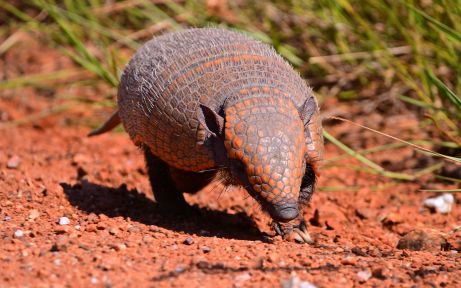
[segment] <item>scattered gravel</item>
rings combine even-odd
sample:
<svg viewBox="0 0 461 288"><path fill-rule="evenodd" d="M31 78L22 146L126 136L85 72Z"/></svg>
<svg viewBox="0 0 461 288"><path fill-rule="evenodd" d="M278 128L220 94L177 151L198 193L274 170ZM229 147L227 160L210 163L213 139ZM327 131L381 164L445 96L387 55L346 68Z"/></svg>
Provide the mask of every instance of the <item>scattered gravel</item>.
<svg viewBox="0 0 461 288"><path fill-rule="evenodd" d="M317 208L319 213L318 226L310 225L309 230L317 240L316 246L285 243L280 237L266 237L264 233L270 233L269 219L247 195L239 191L231 191L223 194L212 186L195 195L186 195L187 201L201 209L200 215L192 217L164 216L152 199L147 175L135 172L140 167L144 169L144 160L138 150L129 143L129 137L109 135L89 140L82 137L82 130L62 129L37 131L18 127L25 142L5 143L4 147L18 146L16 154L32 147L40 152L31 157L22 157L20 171L5 169L8 158L3 158L3 167L0 171L0 199L0 279L0 287L45 286L52 284L57 287L74 286L104 287L117 286L193 287L201 285L205 287L281 287L281 280L287 280L285 287L351 287L355 286L400 287L431 283L438 287L458 287L461 255L461 211L454 206L448 216L438 213L421 213L421 193L405 193L416 187L405 183L385 189L380 193L372 193L366 187L380 185L386 180L369 177L358 177L354 172L336 181L342 170L329 170L320 179L320 185L360 185L364 187L360 192L316 193L311 206ZM388 246L416 227L429 235L435 234L434 250L415 252ZM70 165L71 155L77 151L96 153L102 161L88 161L84 167L90 172L85 180L76 180L76 166ZM117 156L136 157L136 165L128 169ZM444 237L452 251L441 251ZM58 225L62 216L68 217L69 225ZM310 219L315 211L307 210L305 219ZM120 177L121 168L127 170L126 176ZM387 216L385 226L381 220L381 214ZM3 139L12 139L13 130ZM326 221L336 230L327 230ZM14 235L18 229L22 231L19 238ZM106 147L113 147L114 153L108 152ZM17 197L17 191L22 191L22 197ZM86 162L79 157L75 162ZM26 191L30 191L31 197L26 197ZM122 183L127 183L126 187L119 188Z"/></svg>

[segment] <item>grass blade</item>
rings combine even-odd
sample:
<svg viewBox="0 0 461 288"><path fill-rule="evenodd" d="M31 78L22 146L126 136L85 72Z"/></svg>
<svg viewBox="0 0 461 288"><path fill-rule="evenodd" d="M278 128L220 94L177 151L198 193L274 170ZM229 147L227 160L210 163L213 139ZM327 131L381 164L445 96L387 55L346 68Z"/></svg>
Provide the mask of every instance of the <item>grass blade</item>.
<svg viewBox="0 0 461 288"><path fill-rule="evenodd" d="M415 176L407 174L387 171L383 168L356 151L355 151L340 141L324 130L323 135L327 139L335 145L345 152L358 160L370 168L375 172L380 175L391 178L395 179L404 180L414 180Z"/></svg>
<svg viewBox="0 0 461 288"><path fill-rule="evenodd" d="M401 2L414 12L416 13L428 21L429 21L432 27L448 36L453 39L459 42L461 42L461 34L434 18L430 16L424 12L410 4L405 1L401 1Z"/></svg>
<svg viewBox="0 0 461 288"><path fill-rule="evenodd" d="M334 119L346 122L357 126L368 130L381 135L392 139L406 144L420 151L422 151L430 154L450 161L455 163L456 164L461 164L461 158L459 158L442 154L423 147L417 145L410 142L385 133L379 131L363 125L359 124L347 119L341 117L333 116L332 115L331 119Z"/></svg>
<svg viewBox="0 0 461 288"><path fill-rule="evenodd" d="M430 80L438 89L441 95L442 95L453 104L456 109L461 112L461 99L453 92L439 79L429 70L426 69L425 72L427 76Z"/></svg>
<svg viewBox="0 0 461 288"><path fill-rule="evenodd" d="M65 35L67 39L70 43L82 56L77 55L74 53L72 58L78 63L87 69L95 73L101 77L114 87L118 86L118 81L116 77L106 70L102 65L100 61L92 54L89 51L83 43L75 34L70 27L66 22L61 14L59 14L56 7L48 4L40 0L35 1L38 6L47 11L54 20Z"/></svg>
<svg viewBox="0 0 461 288"><path fill-rule="evenodd" d="M428 192L445 193L457 193L461 192L461 189L421 189L419 191L424 192Z"/></svg>

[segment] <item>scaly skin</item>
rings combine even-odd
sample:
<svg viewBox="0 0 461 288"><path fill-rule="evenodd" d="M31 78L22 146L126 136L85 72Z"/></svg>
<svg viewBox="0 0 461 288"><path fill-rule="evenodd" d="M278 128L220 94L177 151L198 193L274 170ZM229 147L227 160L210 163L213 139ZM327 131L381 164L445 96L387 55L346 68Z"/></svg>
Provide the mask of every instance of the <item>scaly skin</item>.
<svg viewBox="0 0 461 288"><path fill-rule="evenodd" d="M287 239L307 239L305 226L300 225L302 218L300 212L309 200L313 192L319 161L322 157L323 141L317 103L309 88L296 72L270 47L238 33L220 29L187 29L157 37L140 48L124 70L119 87L118 101L119 107L118 115L130 136L136 144L149 148L152 157L160 159L180 176L180 171L198 172L224 166L236 182L245 187L278 224L275 230ZM169 186L161 193L168 193ZM167 170L153 173L169 173ZM152 179L157 179L156 175L150 175ZM162 194L162 198L169 196Z"/></svg>
<svg viewBox="0 0 461 288"><path fill-rule="evenodd" d="M225 145L229 159L235 159L242 162L253 194L258 200L271 214L275 220L284 219L283 215L277 215L282 211L286 214L298 214L298 201L302 177L305 169L304 157L306 153L306 147L303 129L303 123L300 118L297 110L291 102L281 98L250 98L226 108ZM279 210L274 207L284 207Z"/></svg>

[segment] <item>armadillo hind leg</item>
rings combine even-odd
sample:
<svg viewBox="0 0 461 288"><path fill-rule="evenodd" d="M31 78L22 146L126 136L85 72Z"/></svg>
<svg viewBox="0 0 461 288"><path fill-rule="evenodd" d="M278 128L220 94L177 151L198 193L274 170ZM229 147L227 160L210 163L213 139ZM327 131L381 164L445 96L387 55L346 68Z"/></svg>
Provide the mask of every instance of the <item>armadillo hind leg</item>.
<svg viewBox="0 0 461 288"><path fill-rule="evenodd" d="M184 192L188 193L193 194L201 190L206 186L211 183L216 176L216 170L203 172L198 173L198 172L185 171L180 169L170 168L170 173L172 178L176 185L177 189Z"/></svg>
<svg viewBox="0 0 461 288"><path fill-rule="evenodd" d="M178 190L170 174L170 168L164 161L153 155L148 147L144 147L144 151L147 169L154 197L160 208L170 212L177 212L183 210L188 210L190 207L185 200L182 192Z"/></svg>

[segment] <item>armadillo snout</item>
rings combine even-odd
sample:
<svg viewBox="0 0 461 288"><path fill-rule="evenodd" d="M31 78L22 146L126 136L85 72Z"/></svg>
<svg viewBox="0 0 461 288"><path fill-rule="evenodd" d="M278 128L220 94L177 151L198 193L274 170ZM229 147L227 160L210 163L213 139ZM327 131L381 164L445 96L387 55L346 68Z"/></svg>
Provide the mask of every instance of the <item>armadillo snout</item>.
<svg viewBox="0 0 461 288"><path fill-rule="evenodd" d="M281 205L276 205L272 206L273 208L269 210L269 212L272 218L276 221L283 222L287 222L294 219L298 216L299 212L298 206L297 204L289 203L285 203Z"/></svg>
<svg viewBox="0 0 461 288"><path fill-rule="evenodd" d="M253 98L244 100L226 109L225 138L225 144L229 159L237 159L242 163L243 175L247 178L242 181L254 196L276 221L289 221L298 216L299 212L298 204L301 182L304 173L303 161L306 151L304 136L303 124L294 105L286 99L262 98Z"/></svg>

